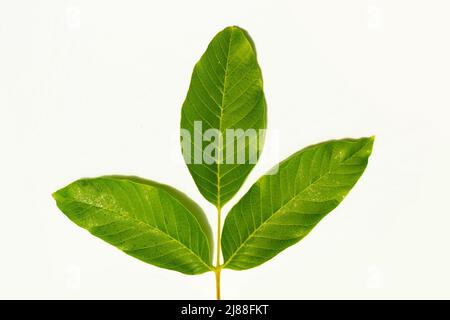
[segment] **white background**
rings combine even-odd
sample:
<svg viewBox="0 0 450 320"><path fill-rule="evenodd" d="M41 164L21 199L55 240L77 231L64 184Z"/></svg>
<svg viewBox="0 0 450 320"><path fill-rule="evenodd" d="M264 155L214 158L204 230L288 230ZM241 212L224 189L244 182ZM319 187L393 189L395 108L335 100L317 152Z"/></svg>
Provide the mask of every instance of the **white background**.
<svg viewBox="0 0 450 320"><path fill-rule="evenodd" d="M215 226L215 211L200 195L183 163L177 140L181 105L187 90L193 66L215 34L228 25L238 25L248 30L256 44L265 81L269 127L280 135L277 158L281 159L306 145L333 138L377 135L373 155L365 174L342 204L328 216L300 243L286 250L263 266L243 272L223 271L223 297L236 299L371 298L450 298L450 282L449 133L450 82L449 1L356 0L352 1L210 1L5 1L0 5L0 298L127 298L160 299L185 298L214 299L214 275L187 276L147 265L126 255L77 227L58 211L51 196L52 192L78 178L108 174L133 174L170 184L185 192L202 205ZM266 162L257 166L239 194L243 194L256 179L272 165Z"/></svg>

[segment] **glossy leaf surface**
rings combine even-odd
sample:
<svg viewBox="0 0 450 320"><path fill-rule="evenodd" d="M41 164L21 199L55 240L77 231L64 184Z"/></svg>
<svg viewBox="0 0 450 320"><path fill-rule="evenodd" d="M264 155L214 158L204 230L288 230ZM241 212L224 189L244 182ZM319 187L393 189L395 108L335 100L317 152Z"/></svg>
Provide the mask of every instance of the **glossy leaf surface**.
<svg viewBox="0 0 450 320"><path fill-rule="evenodd" d="M261 152L264 136L259 129L266 129L266 106L261 72L257 60L255 48L251 39L245 30L237 27L228 27L215 36L205 52L194 68L189 89L182 108L181 128L183 154L189 170L199 190L206 199L217 207L221 207L236 194L255 164ZM238 129L245 133L256 134L257 139L245 138L242 145L237 144L235 139L227 139L227 133L229 129ZM221 135L207 135L211 129L216 131ZM244 161L239 161L239 152L246 155ZM189 133L190 140L186 140L183 130ZM256 158L249 155L251 151L256 154ZM240 132L234 131L237 136Z"/></svg>
<svg viewBox="0 0 450 320"><path fill-rule="evenodd" d="M212 243L210 232L202 217L204 215L201 209L180 192L170 187L141 179L129 177L102 177L91 179L81 179L54 193L54 197L60 210L68 217L79 226L86 229L94 235L115 246L126 253L143 261L156 266L181 272L187 274L199 274L211 270L211 253Z"/></svg>
<svg viewBox="0 0 450 320"><path fill-rule="evenodd" d="M365 169L372 150L373 137L369 138L334 140L308 147L294 154L287 159L280 163L278 172L273 175L265 175L256 182L245 195L231 210L226 218L223 229L222 242L224 261L224 267L239 270L248 269L259 265L272 258L286 248L298 242L310 232L317 223L340 203L355 184Z"/></svg>

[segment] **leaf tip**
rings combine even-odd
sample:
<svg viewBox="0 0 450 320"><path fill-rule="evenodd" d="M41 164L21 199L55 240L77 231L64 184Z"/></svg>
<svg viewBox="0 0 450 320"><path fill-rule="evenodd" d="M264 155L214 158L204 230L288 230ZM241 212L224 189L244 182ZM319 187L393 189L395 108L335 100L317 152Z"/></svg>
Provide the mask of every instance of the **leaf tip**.
<svg viewBox="0 0 450 320"><path fill-rule="evenodd" d="M241 27L236 25L234 25L226 27L223 31L235 32L239 32L243 34L243 36L249 40L251 40L252 47L254 47L254 44L249 34L245 29Z"/></svg>
<svg viewBox="0 0 450 320"><path fill-rule="evenodd" d="M360 153L366 155L364 156L368 157L372 154L373 146L375 139L375 135L373 135L369 137L362 139L365 141L364 144L364 145L361 150Z"/></svg>
<svg viewBox="0 0 450 320"><path fill-rule="evenodd" d="M368 145L370 148L371 151L373 147L373 145L375 141L376 136L375 135L371 135L368 139Z"/></svg>
<svg viewBox="0 0 450 320"><path fill-rule="evenodd" d="M238 30L243 30L242 28L236 25L232 25L225 28L226 29L233 31Z"/></svg>
<svg viewBox="0 0 450 320"><path fill-rule="evenodd" d="M56 191L51 194L52 198L56 201L58 201L58 191Z"/></svg>
<svg viewBox="0 0 450 320"><path fill-rule="evenodd" d="M65 198L66 194L65 191L67 190L67 186L57 190L51 194L52 197L57 203L61 201Z"/></svg>

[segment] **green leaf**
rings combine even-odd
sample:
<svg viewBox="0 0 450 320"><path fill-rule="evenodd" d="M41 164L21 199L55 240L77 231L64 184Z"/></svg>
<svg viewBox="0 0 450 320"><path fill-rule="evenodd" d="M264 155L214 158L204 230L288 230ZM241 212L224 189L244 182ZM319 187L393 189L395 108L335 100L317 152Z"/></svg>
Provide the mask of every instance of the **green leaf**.
<svg viewBox="0 0 450 320"><path fill-rule="evenodd" d="M94 235L115 246L129 255L156 266L181 272L187 274L199 274L211 270L211 256L212 244L211 231L202 210L183 194L177 190L155 182L133 177L110 176L91 179L81 179L52 194L59 208L66 216L79 226L84 228Z"/></svg>
<svg viewBox="0 0 450 320"><path fill-rule="evenodd" d="M264 135L259 129L266 129L266 105L263 89L262 75L257 60L254 44L246 31L238 27L233 26L225 29L216 35L199 61L194 68L188 93L182 108L181 125L182 149L187 166L201 194L210 202L219 208L232 198L240 188L257 161L263 145ZM256 140L244 138L240 147L234 138L227 139L227 129L240 129L248 133L256 133ZM221 135L202 136L210 129L216 130ZM244 161L238 159L239 152L246 157ZM184 136L183 131L189 133L189 140ZM255 157L250 156L250 152L254 152ZM195 125L201 122L201 126Z"/></svg>
<svg viewBox="0 0 450 320"><path fill-rule="evenodd" d="M224 267L237 270L248 269L259 265L270 259L286 248L296 243L306 236L318 222L341 202L357 181L365 169L372 150L374 138L333 140L308 147L294 154L279 164L278 172L273 175L266 175L259 179L239 202L233 207L226 218L223 229L222 242L224 261Z"/></svg>

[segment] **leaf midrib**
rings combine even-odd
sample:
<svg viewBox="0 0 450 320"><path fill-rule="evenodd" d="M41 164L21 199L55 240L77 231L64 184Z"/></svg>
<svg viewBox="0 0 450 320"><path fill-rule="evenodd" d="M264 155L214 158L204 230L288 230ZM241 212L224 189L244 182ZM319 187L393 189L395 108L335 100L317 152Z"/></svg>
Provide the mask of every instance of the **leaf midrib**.
<svg viewBox="0 0 450 320"><path fill-rule="evenodd" d="M311 187L325 177L329 175L336 167L332 168L323 175L312 182L306 187L294 196L287 202L278 209L268 218L262 223L249 235L245 241L241 243L241 244L230 257L223 265L222 267L225 268L239 252L252 237L265 225L270 222L271 219L282 211L282 209L289 205L292 201L296 199L309 189ZM369 141L356 151L349 157L343 161L338 164L341 165L351 159L369 143Z"/></svg>
<svg viewBox="0 0 450 320"><path fill-rule="evenodd" d="M82 204L90 206L94 208L107 211L115 214L124 220L128 220L153 230L155 230L159 233L169 238L170 240L175 242L186 249L189 253L197 258L207 269L212 271L214 269L205 263L200 257L200 256L193 251L187 246L183 243L177 239L166 233L160 229L145 222L132 217L121 214L118 212L108 208L104 208L93 204L92 203L84 202L72 197L64 197L68 199L73 202Z"/></svg>
<svg viewBox="0 0 450 320"><path fill-rule="evenodd" d="M220 107L219 128L219 132L222 132L222 127L223 115L225 96L225 90L227 86L227 79L229 66L232 38L234 30L232 27L228 44L228 50L226 60L224 79L222 94L222 98ZM222 159L219 160L221 161L217 161L217 201L216 206L219 210L221 206L220 181L220 168ZM220 156L222 149L221 144L224 142L222 141L219 145L218 155Z"/></svg>

